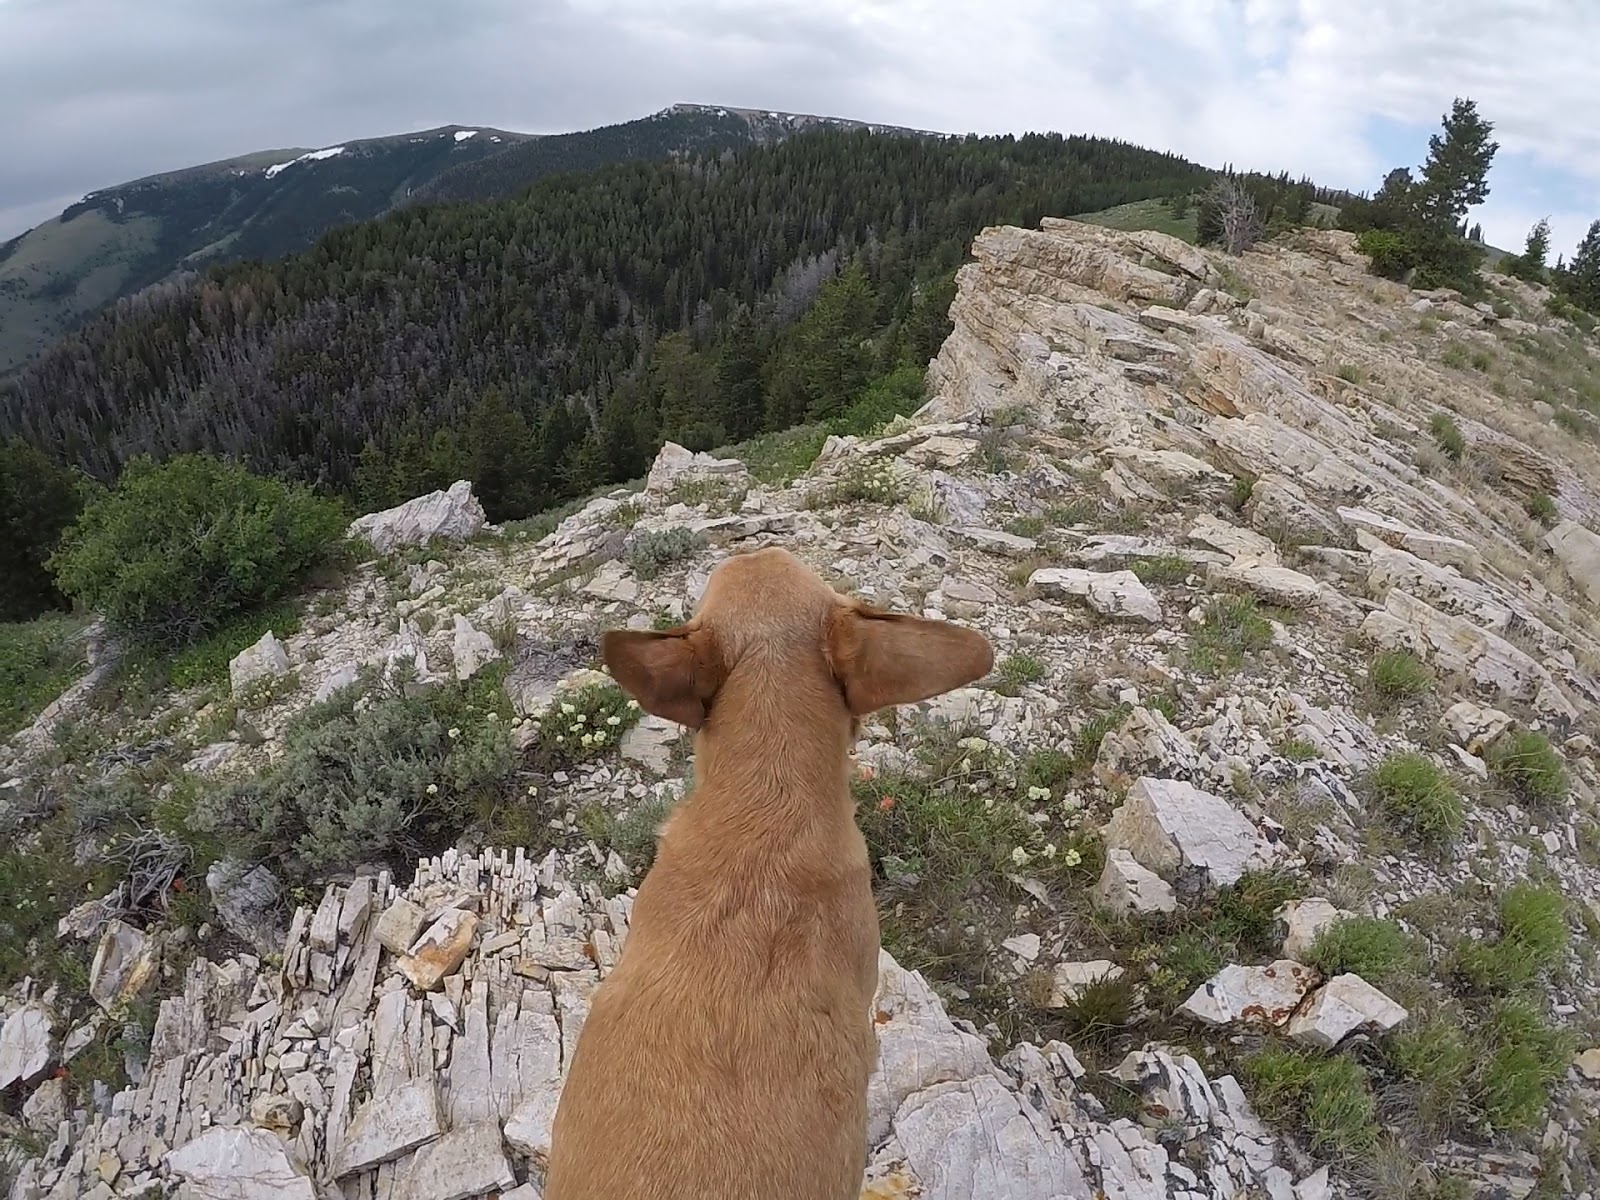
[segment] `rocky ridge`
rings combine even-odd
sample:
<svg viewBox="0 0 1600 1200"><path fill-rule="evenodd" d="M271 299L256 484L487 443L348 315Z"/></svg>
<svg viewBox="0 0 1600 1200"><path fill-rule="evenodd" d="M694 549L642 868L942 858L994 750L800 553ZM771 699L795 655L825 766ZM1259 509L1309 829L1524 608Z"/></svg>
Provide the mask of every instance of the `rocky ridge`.
<svg viewBox="0 0 1600 1200"><path fill-rule="evenodd" d="M972 986L882 964L867 1196L1159 1198L1416 1194L1449 1176L1482 1195L1590 1195L1597 1168L1585 1138L1600 1114L1592 1050L1561 1071L1537 1139L1441 1137L1421 1146L1401 1192L1256 1115L1227 1048L1277 1028L1290 1044L1356 1057L1415 1014L1358 972L1323 973L1304 962L1321 931L1349 915L1393 920L1443 968L1449 932L1424 920L1441 905L1461 907L1479 940L1483 907L1510 884L1537 876L1567 896L1578 937L1539 997L1542 1010L1583 1047L1600 1041L1591 935L1600 924L1593 728L1600 582L1593 449L1516 399L1537 374L1538 353L1592 353L1521 285L1503 285L1501 309L1375 280L1343 234L1305 231L1230 261L1162 236L1048 220L1040 230L988 229L959 277L953 332L929 370L929 404L872 439L834 438L792 484L762 483L743 463L665 447L643 488L598 496L537 541L499 530L357 579L301 632L250 649L233 675L250 730L205 744L206 717L173 698L189 770L209 778L251 773L273 760L292 715L377 667L426 681L470 677L503 656L520 738L532 739L563 693L588 683L595 631L682 619L721 555L776 541L872 602L975 623L1023 670L868 725L857 751L864 776L914 773L917 742L941 728L982 733L970 756L1016 763L1041 750L1076 752L1099 714L1117 715L1070 781L1026 790L1038 841L1018 847L1001 925L978 932L993 976L1021 987L1042 972L1049 1011L1144 968L1127 948L1085 931L1079 901L1142 918L1204 910L1212 895L1262 871L1293 874L1305 894L1280 908L1277 953L1225 964L1109 1059L1063 1038L1012 1041L971 1006ZM0 1079L28 1090L22 1118L50 1142L22 1163L12 1196L124 1195L417 1197L536 1196L553 1099L588 996L626 941L630 867L613 848L581 845L543 858L467 845L422 863L408 884L381 873L333 884L279 929L252 929L253 953L196 962L161 1008L137 1084L71 1109L49 1076L82 1029L54 1029L54 996L23 987L0 1030ZM683 746L674 727L647 717L608 755L550 780L560 823L592 804L623 817L681 793ZM1454 773L1470 800L1452 853L1385 838L1371 774L1393 752L1422 753ZM1572 786L1562 805L1545 809L1493 790L1493 746L1516 729L1542 731L1558 748ZM165 933L90 924L105 1008L150 986ZM477 533L483 517L461 486L363 522L390 546ZM1420 710L1386 711L1370 695L1369 664L1379 650L1406 651L1437 681ZM1086 831L1104 844L1104 869L1067 898L1040 882L1058 844ZM1260 636L1241 653L1217 640L1218 602L1244 596ZM1460 464L1437 450L1430 427L1446 416L1468 446ZM231 927L273 906L237 904L219 877L218 916ZM48 727L61 707L17 742L16 791ZM1493 357L1493 374L1442 362L1454 345ZM1548 497L1558 515L1547 531L1527 515L1532 497Z"/></svg>

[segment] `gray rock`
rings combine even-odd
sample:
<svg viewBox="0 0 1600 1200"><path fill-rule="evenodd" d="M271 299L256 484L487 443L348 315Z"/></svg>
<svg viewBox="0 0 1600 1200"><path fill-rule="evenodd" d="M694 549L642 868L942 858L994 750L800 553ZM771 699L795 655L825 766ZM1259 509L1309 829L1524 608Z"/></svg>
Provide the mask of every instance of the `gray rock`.
<svg viewBox="0 0 1600 1200"><path fill-rule="evenodd" d="M1267 839L1257 828L1225 800L1185 782L1144 777L1132 786L1123 805L1116 810L1104 830L1106 849L1124 849L1146 867L1171 880L1197 874L1201 882L1222 887L1236 882L1247 871L1268 868L1288 855L1284 847Z"/></svg>
<svg viewBox="0 0 1600 1200"><path fill-rule="evenodd" d="M232 695L237 696L254 684L283 675L290 670L290 663L285 648L272 631L268 629L256 643L236 655L229 663L229 675Z"/></svg>
<svg viewBox="0 0 1600 1200"><path fill-rule="evenodd" d="M1545 545L1553 552L1568 574L1583 590L1592 603L1600 603L1600 536L1575 521L1567 520L1559 523L1544 536Z"/></svg>
<svg viewBox="0 0 1600 1200"><path fill-rule="evenodd" d="M404 897L400 897L390 904L381 915L376 926L375 935L382 946L398 956L408 954L421 931L425 921L425 913L423 909Z"/></svg>
<svg viewBox="0 0 1600 1200"><path fill-rule="evenodd" d="M1315 972L1299 963L1284 959L1262 967L1229 965L1199 987L1180 1007L1179 1011L1208 1025L1224 1025L1241 1022L1280 1026L1288 1021L1314 982Z"/></svg>
<svg viewBox="0 0 1600 1200"><path fill-rule="evenodd" d="M647 713L642 719L624 733L619 741L619 752L623 759L637 764L657 775L664 775L671 766L672 754L682 735L682 728L675 723Z"/></svg>
<svg viewBox="0 0 1600 1200"><path fill-rule="evenodd" d="M163 1161L168 1170L182 1178L194 1200L317 1200L311 1180L293 1163L283 1142L271 1132L245 1126L212 1127L190 1142L166 1154Z"/></svg>
<svg viewBox="0 0 1600 1200"><path fill-rule="evenodd" d="M258 954L267 955L281 949L286 931L283 920L282 892L278 880L266 866L259 865L246 869L241 863L221 859L207 870L206 881L218 919L225 929L251 946Z"/></svg>
<svg viewBox="0 0 1600 1200"><path fill-rule="evenodd" d="M418 1078L371 1098L359 1109L347 1130L333 1173L336 1178L342 1178L394 1159L440 1136L444 1130L437 1094L432 1078Z"/></svg>
<svg viewBox="0 0 1600 1200"><path fill-rule="evenodd" d="M515 1186L516 1178L505 1155L499 1123L490 1120L455 1128L417 1151L404 1175L404 1182L397 1190L397 1200L468 1200L496 1190L503 1191Z"/></svg>
<svg viewBox="0 0 1600 1200"><path fill-rule="evenodd" d="M42 1081L24 1103L22 1109L23 1123L30 1129L38 1133L53 1137L68 1114L65 1080L57 1076Z"/></svg>
<svg viewBox="0 0 1600 1200"><path fill-rule="evenodd" d="M107 1013L134 999L153 981L160 957L159 944L143 932L121 920L110 922L103 932L90 968L88 995Z"/></svg>
<svg viewBox="0 0 1600 1200"><path fill-rule="evenodd" d="M1108 849L1104 868L1095 889L1095 899L1113 911L1139 913L1169 913L1177 910L1176 895L1169 883L1140 864L1127 849L1115 847Z"/></svg>
<svg viewBox="0 0 1600 1200"><path fill-rule="evenodd" d="M1404 1021L1408 1015L1405 1009L1359 976L1347 973L1331 978L1288 1023L1287 1033L1295 1040L1323 1049L1331 1049L1350 1033L1364 1027L1387 1033Z"/></svg>
<svg viewBox="0 0 1600 1200"><path fill-rule="evenodd" d="M351 524L348 533L352 538L364 538L381 552L387 553L403 545L422 545L436 538L448 541L464 541L478 534L487 523L486 516L468 481L456 481L448 489L412 499L397 507L360 517Z"/></svg>
<svg viewBox="0 0 1600 1200"><path fill-rule="evenodd" d="M1155 596L1131 570L1096 572L1078 568L1040 568L1030 575L1028 584L1046 595L1082 597L1096 611L1106 616L1157 624L1162 618L1160 606Z"/></svg>
<svg viewBox="0 0 1600 1200"><path fill-rule="evenodd" d="M501 655L491 636L475 628L465 616L456 613L454 620L452 650L456 678L460 681L470 680L485 666L499 659Z"/></svg>

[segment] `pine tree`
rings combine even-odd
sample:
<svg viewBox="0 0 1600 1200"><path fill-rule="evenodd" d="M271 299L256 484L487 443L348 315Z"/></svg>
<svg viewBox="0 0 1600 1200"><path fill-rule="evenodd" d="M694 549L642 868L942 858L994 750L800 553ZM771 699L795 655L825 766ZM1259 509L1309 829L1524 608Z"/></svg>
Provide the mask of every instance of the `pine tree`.
<svg viewBox="0 0 1600 1200"><path fill-rule="evenodd" d="M1443 132L1430 136L1428 157L1423 166L1420 187L1420 207L1424 220L1439 228L1456 228L1469 208L1482 203L1489 193L1487 175L1499 145L1489 138L1494 126L1478 115L1475 101L1458 97L1453 101L1451 112L1442 122Z"/></svg>
<svg viewBox="0 0 1600 1200"><path fill-rule="evenodd" d="M1591 224L1563 275L1563 293L1570 302L1592 313L1600 314L1600 219Z"/></svg>
<svg viewBox="0 0 1600 1200"><path fill-rule="evenodd" d="M1548 218L1543 218L1532 227L1527 237L1523 253L1508 260L1507 268L1512 275L1533 282L1543 282L1547 275L1547 265L1551 236L1551 228Z"/></svg>

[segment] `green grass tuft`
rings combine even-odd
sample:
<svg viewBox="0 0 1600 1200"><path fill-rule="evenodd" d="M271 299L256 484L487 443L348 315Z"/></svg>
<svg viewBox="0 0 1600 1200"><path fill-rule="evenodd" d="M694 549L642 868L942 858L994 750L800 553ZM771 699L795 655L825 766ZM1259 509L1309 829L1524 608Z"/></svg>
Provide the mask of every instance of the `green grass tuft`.
<svg viewBox="0 0 1600 1200"><path fill-rule="evenodd" d="M1023 653L1009 655L999 663L996 669L997 684L995 689L1004 695L1016 696L1024 685L1038 682L1044 678L1046 671L1045 664L1037 656Z"/></svg>
<svg viewBox="0 0 1600 1200"><path fill-rule="evenodd" d="M1518 884L1501 894L1498 909L1500 936L1495 942L1472 940L1458 943L1452 958L1452 972L1470 991L1498 994L1525 988L1560 961L1569 939L1565 897L1557 890L1532 884Z"/></svg>
<svg viewBox="0 0 1600 1200"><path fill-rule="evenodd" d="M1424 755L1413 752L1396 752L1385 758L1374 773L1372 781L1380 809L1390 824L1435 845L1448 844L1460 834L1464 824L1464 802L1445 772Z"/></svg>
<svg viewBox="0 0 1600 1200"><path fill-rule="evenodd" d="M1272 642L1271 623L1259 612L1255 598L1243 595L1215 596L1206 606L1202 623L1193 633L1191 641L1191 661L1196 668L1212 674L1239 668L1247 655L1269 648Z"/></svg>
<svg viewBox="0 0 1600 1200"><path fill-rule="evenodd" d="M1268 1120L1300 1128L1316 1151L1339 1156L1354 1155L1372 1146L1377 1139L1376 1104L1366 1071L1351 1058L1336 1055L1326 1056L1271 1045L1244 1061L1243 1074L1250 1085L1252 1101L1260 1114Z"/></svg>
<svg viewBox="0 0 1600 1200"><path fill-rule="evenodd" d="M1369 669L1369 681L1375 693L1380 697L1391 700L1408 700L1427 694L1434 687L1434 678L1427 666L1413 654L1404 650L1394 650L1381 653L1374 658Z"/></svg>
<svg viewBox="0 0 1600 1200"><path fill-rule="evenodd" d="M1320 932L1306 955L1306 961L1328 977L1353 972L1375 986L1382 986L1415 970L1420 963L1409 939L1395 922L1376 918L1356 917L1338 920Z"/></svg>
<svg viewBox="0 0 1600 1200"><path fill-rule="evenodd" d="M1521 802L1537 809L1548 811L1558 808L1566 798L1570 782L1563 760L1545 735L1530 730L1505 734L1490 746L1486 757L1491 778L1505 787Z"/></svg>
<svg viewBox="0 0 1600 1200"><path fill-rule="evenodd" d="M1466 449L1465 438L1456 422L1449 414L1441 412L1435 414L1430 421L1430 431L1440 449L1452 460L1460 461Z"/></svg>

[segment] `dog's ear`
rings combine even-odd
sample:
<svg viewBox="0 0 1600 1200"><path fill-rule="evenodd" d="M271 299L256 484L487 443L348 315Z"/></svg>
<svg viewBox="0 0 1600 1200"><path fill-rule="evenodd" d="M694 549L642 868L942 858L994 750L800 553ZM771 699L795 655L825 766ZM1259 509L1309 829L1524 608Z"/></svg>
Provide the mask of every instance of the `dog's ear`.
<svg viewBox="0 0 1600 1200"><path fill-rule="evenodd" d="M609 631L602 636L602 659L621 688L648 712L697 730L704 722L708 704L722 682L724 671L715 640L708 631L688 625L663 631Z"/></svg>
<svg viewBox="0 0 1600 1200"><path fill-rule="evenodd" d="M944 622L885 612L858 604L841 605L830 619L826 637L828 658L833 671L843 687L849 710L858 717L889 706L916 702L954 689L987 675L993 666L993 651L987 639L975 631Z"/></svg>

